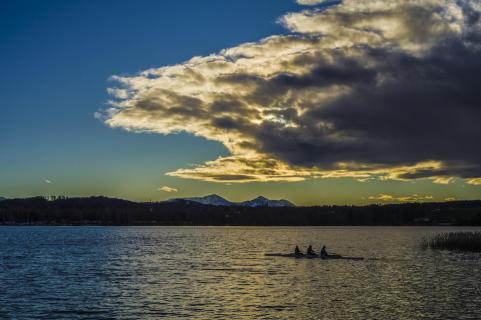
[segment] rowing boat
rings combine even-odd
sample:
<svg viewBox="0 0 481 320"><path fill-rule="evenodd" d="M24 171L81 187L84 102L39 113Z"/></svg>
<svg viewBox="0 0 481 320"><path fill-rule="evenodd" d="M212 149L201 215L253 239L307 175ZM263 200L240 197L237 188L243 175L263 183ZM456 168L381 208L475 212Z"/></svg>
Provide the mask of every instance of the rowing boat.
<svg viewBox="0 0 481 320"><path fill-rule="evenodd" d="M303 254L287 253L289 254L281 253L266 253L265 256L274 257L283 257L301 259L309 259L330 260L356 260L356 261L365 259L362 257L353 257L349 256L333 255L333 254L321 256L319 255L311 255Z"/></svg>

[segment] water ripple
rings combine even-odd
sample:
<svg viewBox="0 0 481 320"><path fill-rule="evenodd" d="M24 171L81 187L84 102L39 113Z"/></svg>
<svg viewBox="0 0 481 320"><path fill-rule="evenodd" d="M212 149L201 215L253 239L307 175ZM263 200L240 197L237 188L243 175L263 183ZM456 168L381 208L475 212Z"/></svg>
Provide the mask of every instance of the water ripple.
<svg viewBox="0 0 481 320"><path fill-rule="evenodd" d="M1 227L0 235L0 319L271 319L481 319L480 255L421 250L418 244L420 239L439 230L435 228L310 228L120 227ZM297 244L304 248L311 243L317 248L325 244L330 250L352 256L365 256L363 261L296 259L263 256L267 252L288 252Z"/></svg>

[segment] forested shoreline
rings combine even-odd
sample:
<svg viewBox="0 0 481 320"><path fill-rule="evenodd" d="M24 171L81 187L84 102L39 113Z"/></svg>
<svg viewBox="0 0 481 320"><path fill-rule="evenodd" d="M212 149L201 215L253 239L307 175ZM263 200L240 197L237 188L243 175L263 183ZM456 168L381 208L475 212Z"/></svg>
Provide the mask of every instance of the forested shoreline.
<svg viewBox="0 0 481 320"><path fill-rule="evenodd" d="M341 226L345 225L360 226L441 225L464 225L481 226L481 200L469 201L457 201L433 203L415 203L357 206L338 206L282 207L275 208L267 207L212 206L186 202L138 202L102 197L76 198L59 197L52 199L40 197L21 199L0 200L0 225L183 225L282 226Z"/></svg>

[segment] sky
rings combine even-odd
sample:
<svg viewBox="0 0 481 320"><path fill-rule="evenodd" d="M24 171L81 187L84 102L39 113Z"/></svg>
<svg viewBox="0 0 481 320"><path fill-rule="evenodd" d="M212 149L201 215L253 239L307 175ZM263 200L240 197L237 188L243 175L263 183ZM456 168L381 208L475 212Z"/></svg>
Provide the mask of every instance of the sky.
<svg viewBox="0 0 481 320"><path fill-rule="evenodd" d="M261 195L276 199L285 198L299 205L391 203L396 202L477 199L481 198L481 95L478 84L481 71L481 30L479 1L424 0L416 1L393 0L341 1L308 0L196 1L1 1L0 9L0 197L23 197L41 195L89 196L103 195L141 201L158 201L174 197L200 196L215 193L237 202Z"/></svg>

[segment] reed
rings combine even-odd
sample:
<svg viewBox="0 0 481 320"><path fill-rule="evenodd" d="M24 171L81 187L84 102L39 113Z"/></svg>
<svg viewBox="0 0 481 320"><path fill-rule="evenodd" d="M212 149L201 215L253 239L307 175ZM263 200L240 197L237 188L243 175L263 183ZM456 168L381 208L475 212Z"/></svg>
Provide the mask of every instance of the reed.
<svg viewBox="0 0 481 320"><path fill-rule="evenodd" d="M424 239L422 243L423 248L427 248L441 250L453 250L462 251L481 252L481 232L449 232L435 235L428 239Z"/></svg>

